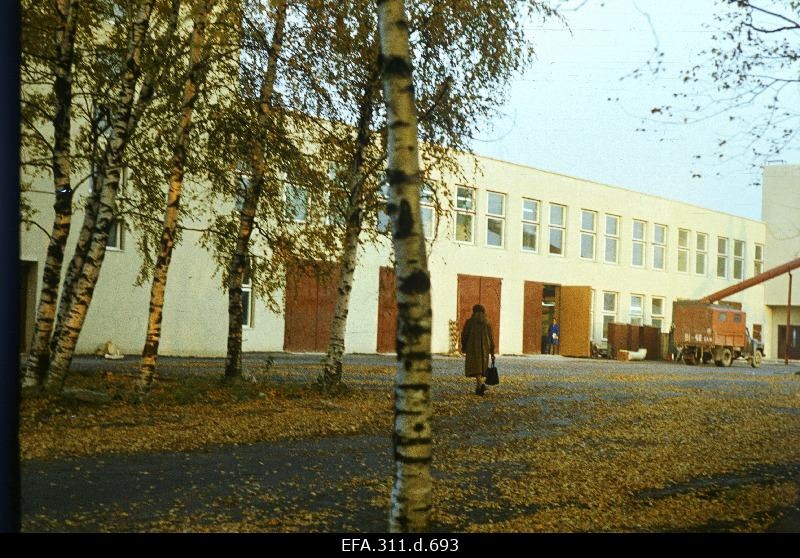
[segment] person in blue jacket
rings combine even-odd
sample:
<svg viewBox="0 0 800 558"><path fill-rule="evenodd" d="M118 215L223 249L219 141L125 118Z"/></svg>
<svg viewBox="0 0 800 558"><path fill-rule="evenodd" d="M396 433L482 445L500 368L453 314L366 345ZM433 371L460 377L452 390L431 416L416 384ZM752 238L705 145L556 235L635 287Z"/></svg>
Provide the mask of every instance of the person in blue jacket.
<svg viewBox="0 0 800 558"><path fill-rule="evenodd" d="M549 327L548 334L548 345L549 343L548 352L550 354L559 354L559 347L560 327L555 318L553 318L552 323Z"/></svg>

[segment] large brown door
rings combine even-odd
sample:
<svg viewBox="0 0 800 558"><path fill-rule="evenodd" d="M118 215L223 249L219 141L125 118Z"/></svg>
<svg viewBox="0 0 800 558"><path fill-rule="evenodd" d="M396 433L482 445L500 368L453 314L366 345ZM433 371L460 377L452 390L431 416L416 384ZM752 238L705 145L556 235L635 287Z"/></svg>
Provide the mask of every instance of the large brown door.
<svg viewBox="0 0 800 558"><path fill-rule="evenodd" d="M291 267L287 271L284 320L285 324L284 350L298 352L321 352L326 351L331 321L335 310L336 292L339 276L339 272L335 266L319 262L315 264L315 269Z"/></svg>
<svg viewBox="0 0 800 558"><path fill-rule="evenodd" d="M388 267L381 267L379 275L378 313L377 352L396 352L396 330L397 316L396 293L396 280L395 269Z"/></svg>
<svg viewBox="0 0 800 558"><path fill-rule="evenodd" d="M35 325L37 265L35 262L21 261L19 283L20 290L19 299L19 323L18 327L19 335L19 352L24 354L28 352Z"/></svg>
<svg viewBox="0 0 800 558"><path fill-rule="evenodd" d="M560 354L565 356L586 357L590 356L590 338L591 286L560 286Z"/></svg>
<svg viewBox="0 0 800 558"><path fill-rule="evenodd" d="M463 329L464 323L472 314L472 305L479 304L485 306L487 317L492 324L493 335L495 343L495 350L500 353L500 331L499 327L500 319L501 295L502 278L497 278L458 274L458 288L457 298L458 314L457 318L459 327Z"/></svg>
<svg viewBox="0 0 800 558"><path fill-rule="evenodd" d="M525 281L524 286L523 333L523 353L528 354L541 354L542 307L542 294L543 284L538 282Z"/></svg>
<svg viewBox="0 0 800 558"><path fill-rule="evenodd" d="M791 325L789 332L789 340L788 359L800 359L800 325ZM778 358L783 359L787 358L786 353L786 325L778 325Z"/></svg>

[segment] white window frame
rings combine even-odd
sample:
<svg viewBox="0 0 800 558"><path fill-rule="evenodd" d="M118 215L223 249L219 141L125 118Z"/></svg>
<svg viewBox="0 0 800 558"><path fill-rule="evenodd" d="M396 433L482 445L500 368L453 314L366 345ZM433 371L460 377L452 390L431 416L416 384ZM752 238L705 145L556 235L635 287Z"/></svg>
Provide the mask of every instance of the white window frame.
<svg viewBox="0 0 800 558"><path fill-rule="evenodd" d="M290 183L285 183L283 188L286 217L297 223L304 223L308 221L310 207L308 191L304 188ZM302 217L298 218L298 207L295 207L294 202L294 198L290 203L290 190L293 194L302 193L303 195L303 213Z"/></svg>
<svg viewBox="0 0 800 558"><path fill-rule="evenodd" d="M689 273L690 269L690 263L691 251L690 247L691 239L691 231L688 229L678 228L678 244L677 267L677 272ZM681 259L683 255L685 263L685 269L681 269ZM682 243L681 239L682 233L685 233L685 242Z"/></svg>
<svg viewBox="0 0 800 558"><path fill-rule="evenodd" d="M715 277L723 279L729 279L729 269L728 262L729 264L730 241L727 237L717 237L717 253L715 271ZM724 274L720 276L720 264L722 264L724 268Z"/></svg>
<svg viewBox="0 0 800 558"><path fill-rule="evenodd" d="M652 269L662 271L666 269L666 249L668 229L667 225L654 223L652 229ZM663 231L662 237L659 241L657 231ZM658 264L660 254L661 265Z"/></svg>
<svg viewBox="0 0 800 558"><path fill-rule="evenodd" d="M658 327L660 330L663 329L664 319L664 312L666 301L665 297L659 296L653 296L651 299L651 316L650 321L652 326ZM656 311L656 301L660 301L660 311Z"/></svg>
<svg viewBox="0 0 800 558"><path fill-rule="evenodd" d="M605 217L604 253L604 263L619 264L619 242L620 236L621 216L606 214ZM609 242L612 242L614 247L614 260L608 260L608 252ZM615 223L615 232L610 234L609 230L609 220Z"/></svg>
<svg viewBox="0 0 800 558"><path fill-rule="evenodd" d="M607 340L607 323L615 322L617 318L617 314L619 293L608 291L603 291L603 304L602 308L603 312L602 340ZM613 295L613 310L606 307L606 295ZM606 322L606 318L611 318L610 322Z"/></svg>
<svg viewBox="0 0 800 558"><path fill-rule="evenodd" d="M631 259L631 266L639 268L644 268L646 265L646 244L647 222L642 220L634 219L632 223L631 236L632 234ZM641 262L636 264L635 260L637 252L637 248L640 252L641 256ZM641 230L639 235L637 235L637 225L641 225Z"/></svg>
<svg viewBox="0 0 800 558"><path fill-rule="evenodd" d="M758 275L763 273L764 255L764 245L759 243L755 243L754 248L754 275Z"/></svg>
<svg viewBox="0 0 800 558"><path fill-rule="evenodd" d="M252 275L249 269L249 264L245 264L245 271L242 280L242 327L250 329L254 328L254 299L252 291ZM247 296L247 303L245 303L245 292Z"/></svg>
<svg viewBox="0 0 800 558"><path fill-rule="evenodd" d="M567 206L561 204L551 203L549 204L548 221L548 254L555 256L562 257L566 256L566 236ZM554 252L551 240L553 232L559 232L561 235L561 253ZM561 211L561 224L553 223L553 210L560 207Z"/></svg>
<svg viewBox="0 0 800 558"><path fill-rule="evenodd" d="M580 257L582 259L594 261L596 254L596 240L597 218L597 211L582 209L581 212ZM584 238L589 239L591 248L591 255L588 256L584 255ZM586 228L584 221L586 216L591 216L591 227Z"/></svg>
<svg viewBox="0 0 800 558"><path fill-rule="evenodd" d="M430 240L435 236L436 226L436 216L434 200L435 193L433 188L428 183L423 183L420 192L420 206L423 234L426 239Z"/></svg>
<svg viewBox="0 0 800 558"><path fill-rule="evenodd" d="M733 256L732 277L736 280L743 280L745 273L745 241L733 239ZM738 267L738 275L737 272L737 265ZM740 253L737 255L737 251ZM740 248L741 250L736 250Z"/></svg>
<svg viewBox="0 0 800 558"><path fill-rule="evenodd" d="M112 222L107 239L106 250L122 252L125 248L125 234L126 228L123 220L119 218L115 218ZM112 232L113 234L114 241L112 243Z"/></svg>
<svg viewBox="0 0 800 558"><path fill-rule="evenodd" d="M521 249L526 252L534 253L538 253L539 249L539 241L540 237L539 230L539 220L541 201L530 198L523 198L522 209L522 228ZM533 231L534 241L534 246L532 249L525 246L524 244L526 228ZM533 205L533 215L529 215L530 210L526 209L526 202L531 202Z"/></svg>
<svg viewBox="0 0 800 558"><path fill-rule="evenodd" d="M486 226L485 245L490 248L497 248L502 249L505 245L505 225L506 203L507 197L504 193L493 191L487 191L486 204ZM499 223L500 227L500 244L490 244L490 222ZM501 213L494 213L490 212L491 205L490 201L492 196L496 196L500 199L501 209Z"/></svg>
<svg viewBox="0 0 800 558"><path fill-rule="evenodd" d="M641 294L631 294L629 298L629 323L632 325L644 325L644 313L645 295ZM638 300L638 313L635 310L634 300Z"/></svg>
<svg viewBox="0 0 800 558"><path fill-rule="evenodd" d="M475 245L475 225L476 209L475 205L476 199L476 189L468 186L457 185L456 190L456 200L454 226L454 240L459 243ZM469 240L462 240L458 238L459 223L458 225L459 217L468 218L470 223L469 230ZM470 194L468 207L459 205L464 197L460 195L462 190Z"/></svg>
<svg viewBox="0 0 800 558"><path fill-rule="evenodd" d="M708 234L697 232L696 235L695 245L696 249L695 262L695 275L708 276ZM701 266L697 265L702 261L702 271L700 268ZM701 239L702 241L702 250L701 247Z"/></svg>

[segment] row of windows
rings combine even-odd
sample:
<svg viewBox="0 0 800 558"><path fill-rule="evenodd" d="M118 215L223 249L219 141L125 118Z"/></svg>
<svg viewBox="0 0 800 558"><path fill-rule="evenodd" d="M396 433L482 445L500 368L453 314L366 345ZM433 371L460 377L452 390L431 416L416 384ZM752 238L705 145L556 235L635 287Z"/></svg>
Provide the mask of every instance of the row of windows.
<svg viewBox="0 0 800 558"><path fill-rule="evenodd" d="M692 231L685 229L678 229L678 243L677 266L679 272L690 272L690 264L694 262L694 272L701 275L706 275L707 271L708 247L708 234L695 232L695 242L691 244L691 237ZM717 237L717 250L715 275L720 278L730 278L741 280L745 278L746 242L741 240L734 239L731 247L730 239L723 237ZM763 245L755 243L753 258L753 275L757 275L763 272ZM694 258L692 258L692 247L694 247Z"/></svg>
<svg viewBox="0 0 800 558"><path fill-rule="evenodd" d="M602 262L619 264L621 216L605 214L601 222L597 211L582 209L580 220L580 238L579 255L581 259L598 261L598 236L601 240L603 249ZM633 218L631 234L631 266L641 268L649 267L656 270L666 270L668 226ZM745 241L733 239L732 253L728 238L718 237L717 247L716 276L722 278L744 279L745 274ZM456 199L455 241L474 244L474 235L476 215L474 188L458 185ZM506 194L488 191L487 196L485 245L492 247L503 248L506 216ZM521 223L522 233L521 250L539 253L541 201L522 197L522 212ZM565 256L566 220L566 206L550 202L548 206L547 241L546 253ZM708 234L697 232L694 264L695 274L707 275L708 243ZM691 255L689 244L690 231L679 228L677 263L678 271L688 272ZM761 274L763 266L763 245L755 244L753 274Z"/></svg>

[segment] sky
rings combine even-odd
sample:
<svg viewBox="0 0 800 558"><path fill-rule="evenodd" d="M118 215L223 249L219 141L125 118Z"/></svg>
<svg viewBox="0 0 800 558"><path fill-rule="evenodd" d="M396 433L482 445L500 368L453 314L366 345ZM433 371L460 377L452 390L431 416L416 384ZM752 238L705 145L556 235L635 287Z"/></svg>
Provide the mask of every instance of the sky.
<svg viewBox="0 0 800 558"><path fill-rule="evenodd" d="M538 57L512 84L500 114L473 142L474 151L482 155L677 200L749 218L761 219L760 164L736 146L725 150L723 159L718 157L718 140L738 134L745 128L724 114L687 124L651 113L653 108L673 103L672 92L689 91L679 76L682 69L709 61L698 53L711 45L713 18L715 3L710 0L568 0L557 3L571 30L556 21L532 22L529 27ZM656 76L646 71L636 79L630 74L651 60L656 46L664 52L664 72ZM770 161L800 164L800 152L796 141L791 151L785 151ZM696 85L698 103L708 101L702 94L715 88L711 80ZM764 117L751 108L749 118L756 119Z"/></svg>

